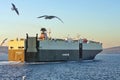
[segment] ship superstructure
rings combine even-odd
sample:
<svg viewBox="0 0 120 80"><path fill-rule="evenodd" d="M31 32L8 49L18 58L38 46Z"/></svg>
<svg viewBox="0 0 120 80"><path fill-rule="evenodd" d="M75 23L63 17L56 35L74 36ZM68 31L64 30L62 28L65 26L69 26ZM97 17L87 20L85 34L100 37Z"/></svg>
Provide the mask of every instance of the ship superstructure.
<svg viewBox="0 0 120 80"><path fill-rule="evenodd" d="M26 36L26 39L22 39L22 43L20 43L21 41L21 39L16 41L9 41L9 60L27 62L44 62L48 61L46 62L53 61L74 61L85 60L89 60L94 59L96 55L102 51L102 44L99 42L92 41L85 39L72 40L58 39L49 38L47 35L46 30L47 29L43 28L41 29L41 33L39 37L38 36L36 33L36 37L29 37L28 33ZM16 57L17 55L17 59Z"/></svg>

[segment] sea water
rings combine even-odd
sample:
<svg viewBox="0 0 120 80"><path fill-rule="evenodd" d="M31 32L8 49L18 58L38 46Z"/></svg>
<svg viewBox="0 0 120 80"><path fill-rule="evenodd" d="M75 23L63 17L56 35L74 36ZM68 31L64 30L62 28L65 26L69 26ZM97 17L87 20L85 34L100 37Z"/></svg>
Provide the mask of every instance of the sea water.
<svg viewBox="0 0 120 80"><path fill-rule="evenodd" d="M120 80L120 54L98 54L95 58L94 60L82 61L64 62L41 63L14 63L6 61L0 61L0 80L22 80L23 77L27 78L24 80Z"/></svg>

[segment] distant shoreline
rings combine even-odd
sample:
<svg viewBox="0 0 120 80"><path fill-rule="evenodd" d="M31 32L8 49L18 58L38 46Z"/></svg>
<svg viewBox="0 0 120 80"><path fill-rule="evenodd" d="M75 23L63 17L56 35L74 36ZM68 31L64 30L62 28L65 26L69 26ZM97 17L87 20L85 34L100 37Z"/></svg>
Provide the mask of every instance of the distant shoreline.
<svg viewBox="0 0 120 80"><path fill-rule="evenodd" d="M118 47L114 47L103 49L104 50L100 53L107 54L120 54L120 46L116 46Z"/></svg>

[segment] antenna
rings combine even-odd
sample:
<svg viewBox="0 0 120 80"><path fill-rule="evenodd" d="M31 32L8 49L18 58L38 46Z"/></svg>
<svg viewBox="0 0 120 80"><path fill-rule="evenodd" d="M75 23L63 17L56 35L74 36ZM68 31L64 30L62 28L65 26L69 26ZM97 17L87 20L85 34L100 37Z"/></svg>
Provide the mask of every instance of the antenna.
<svg viewBox="0 0 120 80"><path fill-rule="evenodd" d="M49 27L48 31L48 35L50 39L51 37L51 29Z"/></svg>
<svg viewBox="0 0 120 80"><path fill-rule="evenodd" d="M82 35L78 34L77 35L77 39L80 39L80 36Z"/></svg>

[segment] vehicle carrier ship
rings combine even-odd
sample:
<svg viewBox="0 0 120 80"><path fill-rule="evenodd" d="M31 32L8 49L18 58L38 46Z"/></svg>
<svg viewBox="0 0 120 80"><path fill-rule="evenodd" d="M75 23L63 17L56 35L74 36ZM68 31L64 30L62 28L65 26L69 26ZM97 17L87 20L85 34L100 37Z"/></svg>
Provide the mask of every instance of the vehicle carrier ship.
<svg viewBox="0 0 120 80"><path fill-rule="evenodd" d="M20 39L10 40L8 43L8 59L9 61L13 61L30 62L41 62L58 61L73 61L86 60L90 60L94 59L96 55L102 51L102 44L99 42L97 42L85 39L72 40L58 39L48 38L45 28L41 28L41 33L39 38L37 33L35 37L29 37L28 33L27 35L26 33L26 39Z"/></svg>

